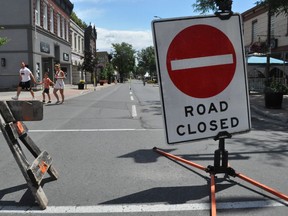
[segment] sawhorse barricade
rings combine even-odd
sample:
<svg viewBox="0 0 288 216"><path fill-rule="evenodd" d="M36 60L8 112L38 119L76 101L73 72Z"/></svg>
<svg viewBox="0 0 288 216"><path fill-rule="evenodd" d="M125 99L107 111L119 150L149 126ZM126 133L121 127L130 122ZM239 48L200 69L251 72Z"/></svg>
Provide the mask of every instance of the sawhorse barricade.
<svg viewBox="0 0 288 216"><path fill-rule="evenodd" d="M39 101L0 101L0 124L1 130L14 157L26 181L28 186L40 207L42 209L46 209L48 202L48 200L41 186L41 182L44 176L47 172L51 177L54 180L58 179L59 174L52 164L52 157L45 151L41 151L37 145L33 141L28 134L27 135L28 130L26 126L22 121L39 121L43 119L43 104ZM18 140L20 140L31 153L35 158L31 165L27 159L22 149Z"/></svg>
<svg viewBox="0 0 288 216"><path fill-rule="evenodd" d="M261 183L258 182L240 173L236 173L236 172L233 168L229 166L228 161L228 151L225 150L225 138L231 138L231 134L224 132L220 132L213 140L219 140L219 147L214 153L214 166L210 165L206 167L193 162L174 155L166 152L156 147L153 148L156 152L164 156L174 160L179 161L185 164L189 165L206 172L210 174L210 178L211 178L210 182L211 202L211 216L216 216L216 199L215 192L216 194L215 180L216 174L223 173L227 177L231 176L233 177L237 177L272 194L288 202L288 195L286 195Z"/></svg>

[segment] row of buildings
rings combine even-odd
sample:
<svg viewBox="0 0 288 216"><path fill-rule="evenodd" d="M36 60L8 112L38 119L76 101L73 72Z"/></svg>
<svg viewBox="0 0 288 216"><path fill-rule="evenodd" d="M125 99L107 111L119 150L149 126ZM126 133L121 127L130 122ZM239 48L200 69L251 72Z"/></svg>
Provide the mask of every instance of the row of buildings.
<svg viewBox="0 0 288 216"><path fill-rule="evenodd" d="M20 64L23 60L28 66L38 81L42 80L44 72L49 72L50 79L53 79L54 67L54 63L60 63L62 69L66 74L67 78L65 82L71 84L75 84L84 79L90 82L90 73L83 74L80 67L84 59L84 51L88 51L96 55L96 47L97 33L95 27L91 25L84 29L71 20L71 15L74 5L68 0L21 0L21 4L18 0L10 0L8 1L1 1L0 14L0 37L5 37L9 39L8 43L0 47L0 57L1 61L0 68L0 89L12 89L17 87L19 80L19 74Z"/></svg>
<svg viewBox="0 0 288 216"><path fill-rule="evenodd" d="M34 74L37 80L41 80L43 76L44 72L49 72L53 80L53 64L60 63L63 70L67 76L66 83L75 84L84 79L90 81L89 73L83 74L80 68L84 58L84 51L89 51L96 55L97 48L96 47L97 33L95 27L89 26L84 29L80 27L74 22L70 18L73 8L73 4L68 0L21 0L21 4L16 0L11 0L7 1L1 1L0 14L0 37L7 37L10 42L0 47L0 89L12 88L16 88L18 81L18 73L21 61L26 62L31 70ZM247 57L254 55L264 55L268 52L275 60L283 60L272 65L271 70L272 75L282 76L284 77L288 75L286 61L288 57L288 18L286 14L275 15L271 14L271 48L267 48L268 24L268 8L264 6L256 6L242 13L245 49ZM250 62L250 67L248 64L248 74L253 77L263 76L266 63L262 62ZM102 66L108 58L108 53L104 52L97 52Z"/></svg>
<svg viewBox="0 0 288 216"><path fill-rule="evenodd" d="M258 5L242 13L244 39L248 68L248 78L250 90L263 91L265 84L265 76L267 76L267 53L270 57L270 64L268 75L269 77L273 77L279 80L280 79L287 84L288 72L288 17L285 13L279 14L270 14L268 21L268 7ZM270 47L267 47L269 38L268 35L268 23L270 23Z"/></svg>

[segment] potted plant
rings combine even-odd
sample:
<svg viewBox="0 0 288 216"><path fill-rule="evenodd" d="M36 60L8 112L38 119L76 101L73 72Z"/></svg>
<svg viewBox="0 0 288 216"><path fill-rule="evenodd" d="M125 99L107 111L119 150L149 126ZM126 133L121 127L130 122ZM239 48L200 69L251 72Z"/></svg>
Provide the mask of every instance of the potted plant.
<svg viewBox="0 0 288 216"><path fill-rule="evenodd" d="M80 80L78 84L78 89L84 89L85 80Z"/></svg>
<svg viewBox="0 0 288 216"><path fill-rule="evenodd" d="M281 109L282 107L283 95L288 93L288 89L287 85L286 85L280 81L273 79L272 81L268 82L268 83L264 90L265 92L265 106L266 108L277 109Z"/></svg>

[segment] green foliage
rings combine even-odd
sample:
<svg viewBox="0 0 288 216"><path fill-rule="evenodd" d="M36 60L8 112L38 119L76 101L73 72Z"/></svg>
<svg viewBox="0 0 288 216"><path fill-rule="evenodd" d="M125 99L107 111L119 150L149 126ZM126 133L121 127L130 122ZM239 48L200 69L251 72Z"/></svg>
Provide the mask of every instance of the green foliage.
<svg viewBox="0 0 288 216"><path fill-rule="evenodd" d="M79 84L85 84L85 80L81 80L80 79Z"/></svg>
<svg viewBox="0 0 288 216"><path fill-rule="evenodd" d="M7 43L8 42L8 38L4 37L5 38L1 37L0 38L0 46L1 46Z"/></svg>
<svg viewBox="0 0 288 216"><path fill-rule="evenodd" d="M257 0L256 3L256 4L267 5L267 6L269 5L271 9L271 13L274 14L272 13L278 14L283 13L288 15L288 1L286 0Z"/></svg>
<svg viewBox="0 0 288 216"><path fill-rule="evenodd" d="M196 0L196 4L195 2L192 6L193 7L195 12L201 12L199 13L204 14L212 10L212 11L216 11L217 9L216 5L215 0Z"/></svg>
<svg viewBox="0 0 288 216"><path fill-rule="evenodd" d="M265 5L269 5L271 9L271 12L276 14L283 13L288 14L288 1L286 0L253 0L255 1L255 5L260 5L258 4ZM215 2L222 3L226 1L228 2L230 0L196 0L196 3L191 6L193 7L195 12L206 13L210 11L217 11L218 8Z"/></svg>
<svg viewBox="0 0 288 216"><path fill-rule="evenodd" d="M106 68L101 67L100 70L99 75L99 79L102 80L106 80L107 78L107 72Z"/></svg>
<svg viewBox="0 0 288 216"><path fill-rule="evenodd" d="M271 81L270 79L266 84L265 91L266 92L281 93L286 94L288 93L288 89L287 85L282 82L280 81L282 80L277 80L274 78L273 77Z"/></svg>
<svg viewBox="0 0 288 216"><path fill-rule="evenodd" d="M122 79L127 78L130 72L131 72L134 70L135 62L135 53L136 53L131 44L130 44L123 42L121 44L117 43L116 44L112 44L113 50L114 48L113 55L112 64L114 65L115 69L119 72L121 80Z"/></svg>
<svg viewBox="0 0 288 216"><path fill-rule="evenodd" d="M108 79L111 79L112 75L113 77L114 72L113 65L111 63L107 63L105 69L107 76Z"/></svg>
<svg viewBox="0 0 288 216"><path fill-rule="evenodd" d="M85 51L84 54L84 61L82 65L82 69L88 72L93 73L96 68L97 63L95 62L97 61L95 57L94 56L91 51Z"/></svg>
<svg viewBox="0 0 288 216"><path fill-rule="evenodd" d="M71 15L71 19L80 27L83 29L87 28L87 24L84 22L79 18L78 17L74 11L72 11Z"/></svg>
<svg viewBox="0 0 288 216"><path fill-rule="evenodd" d="M156 76L156 70L155 53L154 48L151 46L144 49L143 49L137 53L138 67L137 71L139 72L139 75L144 76L145 72L149 72L151 76Z"/></svg>

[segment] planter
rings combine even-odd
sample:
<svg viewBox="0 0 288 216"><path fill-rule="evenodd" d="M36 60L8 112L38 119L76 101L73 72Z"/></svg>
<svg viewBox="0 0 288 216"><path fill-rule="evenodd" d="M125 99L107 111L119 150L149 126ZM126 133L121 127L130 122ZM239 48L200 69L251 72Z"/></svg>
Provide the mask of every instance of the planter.
<svg viewBox="0 0 288 216"><path fill-rule="evenodd" d="M101 85L105 85L103 84L107 83L107 80L99 80L99 84Z"/></svg>
<svg viewBox="0 0 288 216"><path fill-rule="evenodd" d="M78 85L78 89L84 89L84 83L79 83Z"/></svg>
<svg viewBox="0 0 288 216"><path fill-rule="evenodd" d="M283 94L284 93L266 92L265 95L265 106L266 108L275 109L280 109L282 108Z"/></svg>

